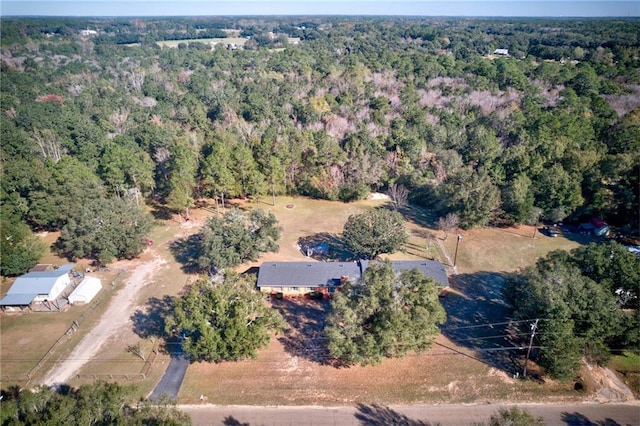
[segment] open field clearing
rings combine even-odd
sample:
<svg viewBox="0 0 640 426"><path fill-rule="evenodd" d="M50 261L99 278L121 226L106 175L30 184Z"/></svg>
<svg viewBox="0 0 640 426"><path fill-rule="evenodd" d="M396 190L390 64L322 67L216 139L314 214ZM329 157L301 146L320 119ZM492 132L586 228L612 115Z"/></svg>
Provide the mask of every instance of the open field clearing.
<svg viewBox="0 0 640 426"><path fill-rule="evenodd" d="M474 402L489 400L522 401L544 399L556 401L581 400L586 393L573 391L573 383L545 383L515 380L497 364L475 354L475 346L458 345L442 334L433 349L427 353L384 362L377 366L338 368L327 365L319 330L325 304L308 301L298 301L307 308L294 308L306 316L287 315L291 328L282 336L275 336L268 348L261 351L257 359L234 363L209 364L197 363L190 366L179 397L180 403L197 403L202 394L210 404L265 404L269 405L348 404L355 402L417 403ZM489 322L497 315L504 315L505 306L496 311L490 299L479 294L481 289L496 291L493 286L479 287L473 292L474 279L489 285L493 283L493 275L472 275L473 271L511 271L534 262L537 257L557 248L573 248L579 244L564 238L551 239L539 234L532 238L533 227L520 230L501 230L491 229L468 232L463 241L468 237L474 254L459 252L457 269L465 274L452 284L458 291L444 303L450 316L463 307L465 315L483 311L486 317L481 320ZM273 210L284 229L280 253L264 255L262 260L304 260L296 244L297 238L320 232L339 233L347 217L364 209L384 205L383 200L346 204L304 199L281 199L269 210ZM429 227L435 219L421 209L409 208L404 211L411 236L404 253L394 253L388 257L395 259L440 258L437 248L440 242L453 258L456 237L450 235L446 242L442 241L444 234ZM489 262L482 262L484 256L498 258ZM476 321L472 318L457 318L461 321ZM320 316L310 319L305 315Z"/></svg>
<svg viewBox="0 0 640 426"><path fill-rule="evenodd" d="M290 327L283 335L275 336L269 346L261 351L257 359L234 363L209 364L197 363L190 366L179 396L180 403L198 403L202 394L210 404L257 404L278 405L374 403L425 403L540 400L573 401L584 399L587 392L573 391L573 384L513 380L513 367L478 354L476 346L464 341L458 333L445 331L429 352L386 361L376 366L339 368L328 365L320 332L327 303L301 300L297 302L285 301L276 306L288 319ZM33 379L36 384L55 363L76 358L82 364L73 370L69 383L76 385L102 378L138 383L140 395L148 395L163 373L170 358L159 340L163 326L162 318L169 307L169 297L179 294L196 276L186 274L170 252L171 242L197 232L208 216L215 214L215 206L210 203L203 208L193 210L191 221L180 221L173 218L158 220L151 239L155 242L138 260L117 262L110 266L111 271L128 270L123 280L90 315L85 323L61 345ZM457 275L452 281L453 292L443 300L450 319L444 328L477 321L490 322L504 313L506 308L496 300L503 273L532 263L552 249L576 247L580 242L561 237L551 239L539 233L532 239L533 227L486 229L462 232L457 261ZM385 200L369 200L350 204L292 197L277 197L275 207L267 197L259 206L275 213L283 229L279 252L265 254L256 262L239 266L238 271L244 271L265 261L310 260L299 250L298 239L322 233L337 239L348 216L385 205ZM83 305L57 314L2 315L2 375L19 376L27 373L51 346L88 307ZM456 242L455 233L443 242L444 234L432 228L434 219L423 210L411 207L402 212L408 220L410 239L403 252L390 254L391 259L437 259L447 263L445 251L452 260ZM113 320L121 325L95 338L104 342L98 351L85 358L71 354L74 348L100 320L121 289L138 269L156 261L144 284L136 287L130 311ZM251 209L255 204L232 200L230 206ZM139 355L126 350L137 346ZM25 353L33 354L32 358L19 355ZM6 379L1 386L14 383Z"/></svg>
<svg viewBox="0 0 640 426"><path fill-rule="evenodd" d="M151 237L155 243L137 259L109 264L109 271L93 273L102 279L103 289L97 298L105 297L99 305L72 306L67 311L44 314L14 314L1 316L1 331L2 386L14 383L34 385L42 381L47 371L59 363L72 362L79 366L68 380L69 384L77 385L97 379L132 380L139 384L141 394L146 395L160 378L169 359L168 355L158 339L163 326L157 310L167 309L167 298L179 294L187 283L196 278L185 273L174 259L170 249L170 242L197 232L208 216L215 213L214 208L194 209L190 222L173 218L158 220ZM354 204L345 209L344 204L286 197L277 198L276 207L262 203L261 208L274 211L285 229L280 252L267 254L271 260L307 259L297 247L297 236L311 234L316 229L339 233L349 214L359 213L364 208L381 204L371 201L361 203L359 207ZM124 325L105 336L106 342L99 350L88 355L73 354L74 348L100 321L115 297L137 268L155 259L162 260L148 281L139 288L132 303L133 311L119 314ZM49 249L41 261L45 263L63 264L68 262ZM112 290L107 284L122 270L127 271L122 281ZM83 316L87 318L70 337L64 334L74 322ZM43 234L43 240L49 245L54 243L59 233ZM255 205L233 200L229 207L251 208ZM128 352L126 348L139 346L141 357ZM80 259L77 263L80 270L90 265L90 261ZM5 294L13 280L4 280L1 293ZM55 344L55 347L38 368L34 368ZM146 360L154 360L153 366L146 365ZM238 269L244 271L248 265L244 265ZM106 321L119 321L115 317ZM140 379L143 371L146 378Z"/></svg>
<svg viewBox="0 0 640 426"><path fill-rule="evenodd" d="M521 225L518 227L477 229L458 232L463 237L458 246L457 269L461 272L471 273L481 271L511 272L532 264L539 258L544 256L551 251L559 249L570 250L592 240L587 237L577 234L569 234L563 237L551 238L537 231L534 238L534 226ZM442 243L453 258L455 252L457 239L455 234L450 234L448 239ZM444 233L438 233L439 237L444 237Z"/></svg>
<svg viewBox="0 0 640 426"><path fill-rule="evenodd" d="M226 38L209 38L195 39L177 40L173 40L157 41L156 43L161 46L164 47L176 48L179 44L183 43L187 44L192 43L197 43L210 44L210 43L227 45L228 44L234 44L240 47L244 45L249 39L242 37L228 37Z"/></svg>

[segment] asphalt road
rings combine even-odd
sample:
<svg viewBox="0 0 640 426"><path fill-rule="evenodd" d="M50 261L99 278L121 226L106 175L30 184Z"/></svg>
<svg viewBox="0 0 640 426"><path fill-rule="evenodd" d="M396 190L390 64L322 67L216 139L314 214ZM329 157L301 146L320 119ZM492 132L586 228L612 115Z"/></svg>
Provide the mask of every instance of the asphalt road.
<svg viewBox="0 0 640 426"><path fill-rule="evenodd" d="M163 376L154 389L149 397L152 400L159 400L163 394L167 395L170 399L176 400L182 383L189 365L189 360L181 353L177 353L172 355L170 362Z"/></svg>
<svg viewBox="0 0 640 426"><path fill-rule="evenodd" d="M183 405L178 407L191 416L194 425L201 426L274 426L278 425L297 426L387 426L401 425L405 426L462 425L470 425L476 422L486 422L492 414L504 405L485 404L479 405L402 406L391 406L362 405L353 407L261 407L239 406ZM640 404L587 404L560 405L554 404L521 404L517 406L537 417L541 416L547 425L594 426L640 426Z"/></svg>

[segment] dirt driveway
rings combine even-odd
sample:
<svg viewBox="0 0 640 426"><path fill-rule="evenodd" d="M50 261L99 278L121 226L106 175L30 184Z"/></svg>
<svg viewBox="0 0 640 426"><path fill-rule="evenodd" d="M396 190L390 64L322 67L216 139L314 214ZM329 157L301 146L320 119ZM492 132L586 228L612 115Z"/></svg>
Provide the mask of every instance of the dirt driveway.
<svg viewBox="0 0 640 426"><path fill-rule="evenodd" d="M134 309L139 294L143 287L147 285L166 262L151 249L147 254L152 258L138 265L125 280L123 286L113 298L109 306L93 329L82 339L69 356L65 358L48 372L43 381L45 385L52 385L66 383L88 362L100 352L101 348L110 341L115 340L125 327L130 327L130 316Z"/></svg>

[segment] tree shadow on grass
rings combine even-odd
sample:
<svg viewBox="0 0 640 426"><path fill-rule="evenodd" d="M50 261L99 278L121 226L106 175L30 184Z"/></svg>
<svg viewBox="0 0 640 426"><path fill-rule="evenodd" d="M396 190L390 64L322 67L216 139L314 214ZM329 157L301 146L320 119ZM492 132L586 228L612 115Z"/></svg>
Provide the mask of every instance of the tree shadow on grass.
<svg viewBox="0 0 640 426"><path fill-rule="evenodd" d="M250 426L250 423L246 422L246 423L240 421L236 419L232 416L228 416L224 418L223 423L224 426Z"/></svg>
<svg viewBox="0 0 640 426"><path fill-rule="evenodd" d="M396 425L401 426L435 426L440 424L438 423L432 423L420 420L415 420L410 418L405 415L387 407L375 404L371 405L358 404L356 408L358 410L355 414L356 419L358 419L363 426L392 426Z"/></svg>
<svg viewBox="0 0 640 426"><path fill-rule="evenodd" d="M513 375L521 371L526 353L526 349L520 349L527 346L530 333L522 333L510 319L512 308L504 299L503 288L507 274L491 272L479 272L472 274L462 274L451 277L451 290L440 300L447 313L447 321L441 328L443 334L456 344L476 351L477 359L491 366Z"/></svg>
<svg viewBox="0 0 640 426"><path fill-rule="evenodd" d="M151 202L150 204L151 208L150 212L151 212L152 216L157 220L170 220L173 216L173 212L166 206L157 202Z"/></svg>
<svg viewBox="0 0 640 426"><path fill-rule="evenodd" d="M302 253L306 256L321 261L335 260L340 261L350 261L355 260L356 256L351 252L348 244L341 236L326 232L322 232L303 237L298 240L298 244Z"/></svg>
<svg viewBox="0 0 640 426"><path fill-rule="evenodd" d="M561 418L568 426L622 426L612 419L607 418L601 421L594 422L590 420L584 415L580 413L576 412L571 413L563 412Z"/></svg>
<svg viewBox="0 0 640 426"><path fill-rule="evenodd" d="M144 339L155 337L156 338L163 338L167 337L165 330L165 319L172 313L173 307L173 301L171 296L166 295L161 298L153 297L148 300L147 304L144 308L136 310L134 314L130 317L133 323L133 330L135 334ZM169 349L167 352L171 352Z"/></svg>
<svg viewBox="0 0 640 426"><path fill-rule="evenodd" d="M295 356L307 359L323 364L328 364L331 360L324 332L326 314L329 308L329 302L325 300L313 300L305 299L291 300L273 300L273 307L279 311L289 326L279 339L286 351Z"/></svg>
<svg viewBox="0 0 640 426"><path fill-rule="evenodd" d="M437 222L438 218L435 214L428 210L424 208L414 205L408 204L401 207L397 210L405 219L421 227L433 229L437 229Z"/></svg>
<svg viewBox="0 0 640 426"><path fill-rule="evenodd" d="M202 241L199 234L195 234L184 238L177 239L170 244L170 250L177 262L182 265L182 270L187 273L192 274L200 272L201 269L197 262L199 256L202 251Z"/></svg>

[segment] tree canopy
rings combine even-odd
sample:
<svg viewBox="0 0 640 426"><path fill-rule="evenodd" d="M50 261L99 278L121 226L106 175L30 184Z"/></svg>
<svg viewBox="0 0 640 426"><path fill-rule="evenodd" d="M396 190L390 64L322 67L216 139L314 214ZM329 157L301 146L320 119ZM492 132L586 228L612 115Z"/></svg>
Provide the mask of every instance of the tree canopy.
<svg viewBox="0 0 640 426"><path fill-rule="evenodd" d="M45 246L26 224L20 221L12 221L8 218L2 217L0 220L0 274L3 276L16 276L24 273L36 264L45 251Z"/></svg>
<svg viewBox="0 0 640 426"><path fill-rule="evenodd" d="M255 357L258 349L262 348L269 342L271 332L279 330L283 324L283 320L277 311L267 306L261 294L254 290L255 284L249 277L229 272L222 283L213 283L206 279L198 280L183 297L175 297L173 313L165 320L166 332L183 336L182 345L184 351L192 360L209 362L234 361Z"/></svg>
<svg viewBox="0 0 640 426"><path fill-rule="evenodd" d="M140 254L146 246L147 241L146 237L151 228L152 223L149 214L132 199L124 198L108 198L106 199L96 199L78 206L68 219L67 223L62 229L57 245L61 252L71 257L76 258L88 257L96 260L103 264L107 264L115 258L121 259L125 258L130 259Z"/></svg>
<svg viewBox="0 0 640 426"><path fill-rule="evenodd" d="M572 377L579 367L580 360L584 355L589 361L602 362L608 360L609 346L637 345L638 308L632 312L622 311L623 303L628 303L629 299L621 300L614 291L627 282L626 273L637 276L640 266L640 259L625 250L621 252L614 242L600 245L594 244L576 249L571 252L555 251L538 261L535 266L529 267L509 279L507 287L507 295L515 309L515 317L521 319L540 319L537 336L541 349L537 360L551 375L564 379ZM615 262L621 262L626 258L625 274L621 275L605 266L615 267Z"/></svg>
<svg viewBox="0 0 640 426"><path fill-rule="evenodd" d="M198 256L198 265L203 270L222 270L226 268L236 266L244 262L257 259L260 254L268 252L277 252L279 247L277 242L281 235L281 230L273 213L258 209L254 209L249 212L245 213L238 209L234 209L227 212L223 217L211 216L201 230L201 251Z"/></svg>
<svg viewBox="0 0 640 426"><path fill-rule="evenodd" d="M0 410L0 425L43 425L60 426L72 424L83 425L115 425L113 424L170 426L191 425L190 417L176 408L174 403L167 401L144 402L135 407L129 403L133 399L135 391L134 387L99 381L95 383L74 388L64 385L57 390L48 387L40 386L33 390L19 390L10 389L2 391L2 410Z"/></svg>
<svg viewBox="0 0 640 426"><path fill-rule="evenodd" d="M375 209L356 215L351 215L344 226L343 237L355 255L361 258L370 259L374 259L379 255L383 253L392 253L400 249L407 240L408 236L402 216L397 212L384 209Z"/></svg>
<svg viewBox="0 0 640 426"><path fill-rule="evenodd" d="M364 365L377 363L385 358L400 357L412 351L423 351L428 349L439 332L438 325L445 321L446 314L439 300L435 282L416 269L397 275L389 263L370 264L360 281L354 283L348 282L334 296L325 329L330 353L346 365L360 364Z"/></svg>
<svg viewBox="0 0 640 426"><path fill-rule="evenodd" d="M2 171L1 208L33 229L61 230L78 207L94 200L135 194L142 203L146 197L184 216L200 197L212 197L224 207L225 198L300 195L347 201L364 198L369 192L406 188L408 201L426 206L439 217L456 214L465 228L496 223L529 221L538 208L545 219L579 221L596 215L626 233L637 232L639 222L640 110L637 93L640 44L636 41L640 26L636 20L567 20L523 19L506 23L496 19L358 18L355 26L350 17L313 17L302 25L293 17L266 17L247 21L238 17L146 19L144 25L131 18L103 19L39 19L2 17L1 34L0 166ZM236 50L225 49L222 43L210 50L202 41L203 35L221 35L221 28L233 28L251 39ZM509 56L497 58L492 55L496 48L508 49ZM181 40L180 48L166 48L165 40ZM90 38L81 33L88 26L97 31ZM287 44L290 37L300 38L299 44Z"/></svg>

